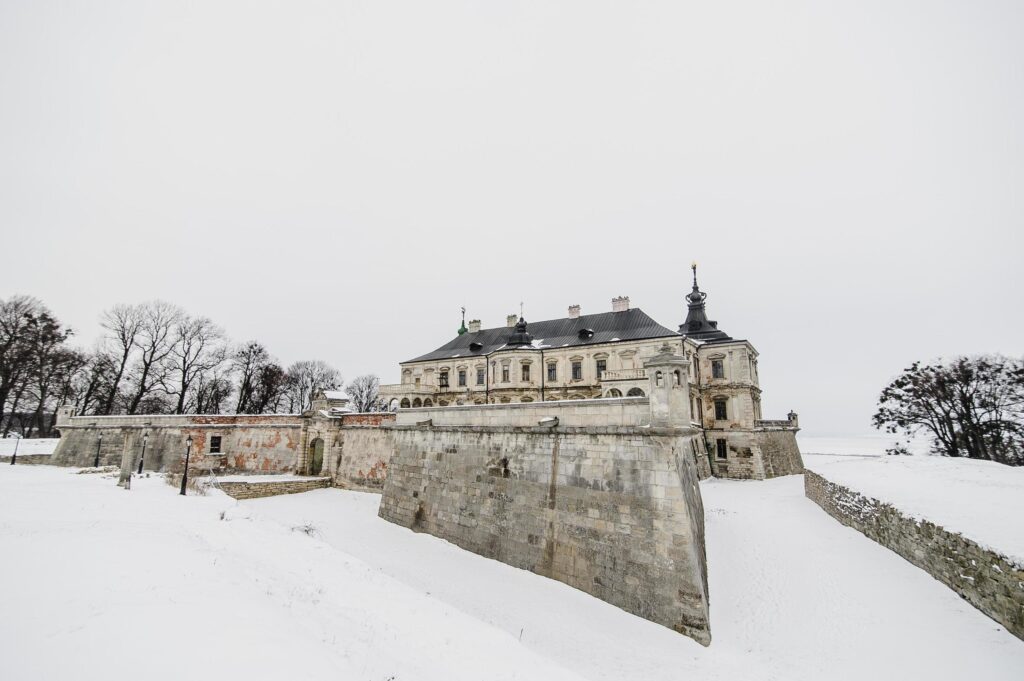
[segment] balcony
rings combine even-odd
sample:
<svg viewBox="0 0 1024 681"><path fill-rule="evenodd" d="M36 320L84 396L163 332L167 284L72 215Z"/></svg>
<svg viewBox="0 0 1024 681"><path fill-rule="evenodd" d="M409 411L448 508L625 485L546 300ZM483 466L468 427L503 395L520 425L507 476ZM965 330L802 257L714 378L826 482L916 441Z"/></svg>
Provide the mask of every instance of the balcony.
<svg viewBox="0 0 1024 681"><path fill-rule="evenodd" d="M412 383L404 384L391 384L381 385L379 389L379 394L383 397L391 397L403 395L432 395L439 390L435 385L422 385L418 386Z"/></svg>
<svg viewBox="0 0 1024 681"><path fill-rule="evenodd" d="M626 381L647 380L646 370L641 368L629 369L607 370L602 373L600 379L603 382L618 381Z"/></svg>

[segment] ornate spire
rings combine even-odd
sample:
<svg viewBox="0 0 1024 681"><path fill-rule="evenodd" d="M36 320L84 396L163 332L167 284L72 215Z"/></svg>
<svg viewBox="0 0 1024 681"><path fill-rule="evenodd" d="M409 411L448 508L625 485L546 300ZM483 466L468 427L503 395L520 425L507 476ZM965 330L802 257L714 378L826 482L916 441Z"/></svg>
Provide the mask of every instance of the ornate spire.
<svg viewBox="0 0 1024 681"><path fill-rule="evenodd" d="M466 308L463 306L461 309L462 316L462 320L460 328L458 330L458 335L462 335L468 332L468 328L466 327L465 320L465 316Z"/></svg>
<svg viewBox="0 0 1024 681"><path fill-rule="evenodd" d="M708 295L700 290L697 281L697 263L693 262L691 266L693 273L692 291L685 297L688 304L688 310L686 319L683 324L679 326L679 331L682 335L699 340L727 340L731 338L724 332L717 329L717 322L708 320L705 308L705 301Z"/></svg>

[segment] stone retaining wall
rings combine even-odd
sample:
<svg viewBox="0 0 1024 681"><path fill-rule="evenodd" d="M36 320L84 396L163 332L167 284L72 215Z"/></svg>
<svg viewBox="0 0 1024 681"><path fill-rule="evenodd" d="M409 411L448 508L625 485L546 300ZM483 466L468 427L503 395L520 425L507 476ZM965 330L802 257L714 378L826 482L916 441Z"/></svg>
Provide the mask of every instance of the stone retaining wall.
<svg viewBox="0 0 1024 681"><path fill-rule="evenodd" d="M470 426L422 427L390 426L395 445L379 513L386 520L451 541L462 548L563 582L642 617L672 628L706 645L710 642L703 514L697 463L704 454L701 433L690 429L614 428L530 428Z"/></svg>
<svg viewBox="0 0 1024 681"><path fill-rule="evenodd" d="M327 488L331 486L331 482L329 478L324 477L305 480L244 482L219 481L219 486L227 494L236 499L249 499L305 492L317 489Z"/></svg>
<svg viewBox="0 0 1024 681"><path fill-rule="evenodd" d="M891 505L863 495L830 481L809 470L805 474L805 495L835 518L896 553L952 589L979 610L999 623L1018 638L1024 639L1024 566L1016 564L1007 557L980 546L968 538L927 521L910 518Z"/></svg>
<svg viewBox="0 0 1024 681"><path fill-rule="evenodd" d="M24 454L18 453L15 465L47 465L52 464L52 456L48 454ZM0 465L10 465L12 455L0 455Z"/></svg>

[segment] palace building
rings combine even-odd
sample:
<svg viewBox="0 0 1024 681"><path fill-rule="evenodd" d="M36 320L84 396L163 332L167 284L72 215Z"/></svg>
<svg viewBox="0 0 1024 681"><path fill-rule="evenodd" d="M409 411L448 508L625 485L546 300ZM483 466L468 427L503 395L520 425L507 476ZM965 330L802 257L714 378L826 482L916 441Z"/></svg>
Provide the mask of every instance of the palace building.
<svg viewBox="0 0 1024 681"><path fill-rule="evenodd" d="M675 331L659 324L639 308L631 308L628 297L616 297L609 312L583 315L578 305L570 306L565 318L528 323L522 316L510 315L504 327L482 329L478 319L462 325L456 337L433 351L400 363L401 383L382 386L381 396L397 409L611 398L647 397L650 381L643 364L666 346L689 361L688 378L693 426L705 431L709 448L721 461L740 459L767 438L766 433L789 432L785 447L799 457L792 435L798 427L796 414L791 412L785 420L763 420L758 372L758 352L748 340L732 338L706 316L706 294L699 289L694 265L692 290L685 298L688 307L685 321Z"/></svg>

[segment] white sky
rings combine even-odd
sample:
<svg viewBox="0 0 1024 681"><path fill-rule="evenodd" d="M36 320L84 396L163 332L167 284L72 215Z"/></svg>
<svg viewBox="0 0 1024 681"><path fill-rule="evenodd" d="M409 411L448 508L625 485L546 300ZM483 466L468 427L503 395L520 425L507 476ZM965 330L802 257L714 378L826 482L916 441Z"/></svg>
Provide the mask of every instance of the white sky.
<svg viewBox="0 0 1024 681"><path fill-rule="evenodd" d="M1024 4L1017 2L383 2L56 2L4 0L0 5L0 297L19 292L39 296L89 344L98 332L98 313L113 304L160 297L218 321L235 340L260 339L282 360L325 358L350 378L370 371L397 382L397 363L443 344L459 326L459 307L495 327L524 300L528 320L562 316L571 302L598 313L620 294L672 329L684 319L690 260L699 261L711 319L758 347L766 419L797 410L808 434L867 433L876 395L911 360L963 353L1021 353L1022 181L1024 177Z"/></svg>

